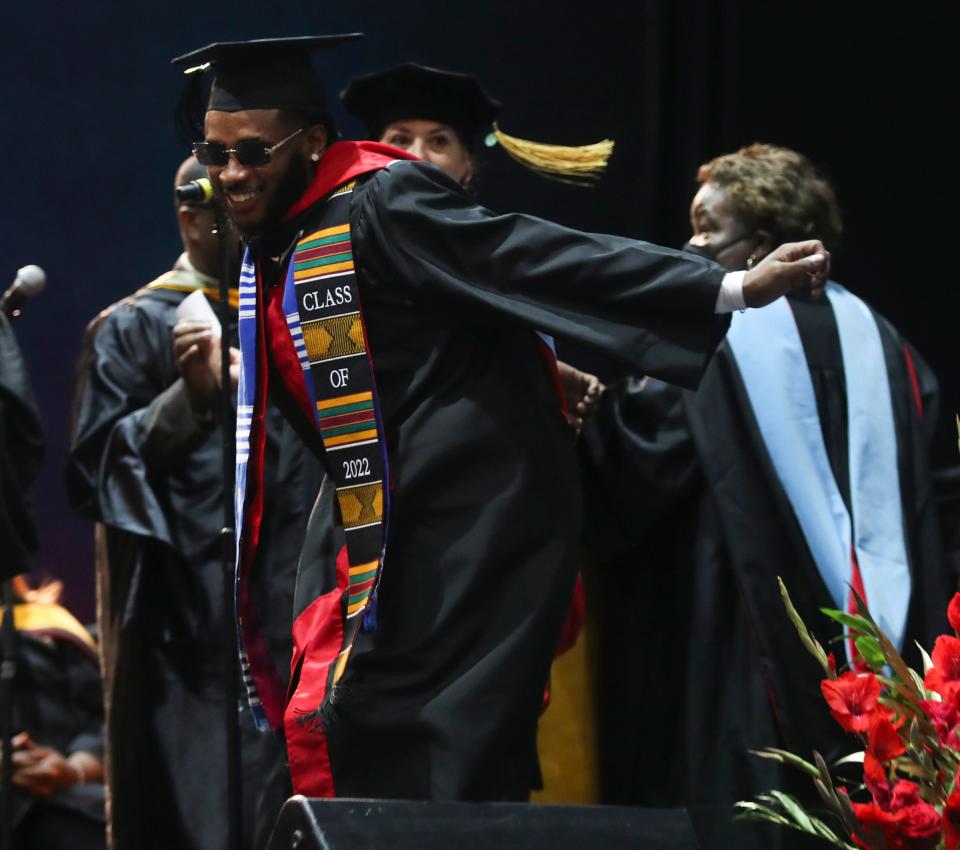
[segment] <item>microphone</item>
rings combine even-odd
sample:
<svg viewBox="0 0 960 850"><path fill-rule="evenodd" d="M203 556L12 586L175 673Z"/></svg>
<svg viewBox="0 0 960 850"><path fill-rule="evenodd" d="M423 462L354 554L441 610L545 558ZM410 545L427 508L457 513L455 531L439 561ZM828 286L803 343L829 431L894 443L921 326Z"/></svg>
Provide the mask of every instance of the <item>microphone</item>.
<svg viewBox="0 0 960 850"><path fill-rule="evenodd" d="M200 178L175 188L175 194L178 202L188 204L199 204L206 203L212 200L213 196L212 184L208 178Z"/></svg>
<svg viewBox="0 0 960 850"><path fill-rule="evenodd" d="M7 316L15 318L21 314L23 305L25 301L41 292L46 284L46 275L43 269L36 265L31 264L20 268L13 283L0 298L0 307Z"/></svg>

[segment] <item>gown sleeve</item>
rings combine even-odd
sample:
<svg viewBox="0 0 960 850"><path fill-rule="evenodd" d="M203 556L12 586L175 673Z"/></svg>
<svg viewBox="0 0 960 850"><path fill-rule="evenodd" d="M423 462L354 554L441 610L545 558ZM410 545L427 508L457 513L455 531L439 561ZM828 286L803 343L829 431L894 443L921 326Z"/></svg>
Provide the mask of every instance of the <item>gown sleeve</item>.
<svg viewBox="0 0 960 850"><path fill-rule="evenodd" d="M147 304L122 302L88 329L78 373L67 483L71 501L80 513L126 531L170 542L170 534L164 510L151 486L151 470L185 461L194 440L203 438L202 428L192 418L181 415L189 409L181 382L175 379L171 336L164 319Z"/></svg>
<svg viewBox="0 0 960 850"><path fill-rule="evenodd" d="M488 311L526 324L541 331L594 348L645 374L690 386L695 385L730 320L714 313L725 269L700 257L621 237L581 232L523 214L498 215L472 202L453 181L429 164L404 161L379 171L361 190L353 245L359 268L372 271L374 277L405 288L413 298L445 299L453 309Z"/></svg>
<svg viewBox="0 0 960 850"><path fill-rule="evenodd" d="M6 555L2 562L10 568L1 570L3 579L26 569L29 558L38 545L29 503L28 490L38 472L44 453L41 426L19 347L6 317L0 312L0 542Z"/></svg>
<svg viewBox="0 0 960 850"><path fill-rule="evenodd" d="M593 417L585 423L581 436L579 451L585 494L585 544L604 561L638 545L651 530L674 510L679 501L700 486L700 468L695 444L687 424L682 390L653 378L629 378L605 390Z"/></svg>

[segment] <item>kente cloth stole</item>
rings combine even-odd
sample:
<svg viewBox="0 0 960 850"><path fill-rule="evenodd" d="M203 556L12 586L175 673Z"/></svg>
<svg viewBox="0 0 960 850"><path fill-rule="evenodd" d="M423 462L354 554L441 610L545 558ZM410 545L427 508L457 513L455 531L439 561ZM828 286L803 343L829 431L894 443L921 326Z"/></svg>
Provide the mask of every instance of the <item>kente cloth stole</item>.
<svg viewBox="0 0 960 850"><path fill-rule="evenodd" d="M186 269L174 269L165 273L143 288L147 290L162 289L185 292L202 291L206 296L215 300L219 300L219 289L214 279ZM231 287L228 292L228 302L233 309L237 309L239 302L239 292L237 288Z"/></svg>
<svg viewBox="0 0 960 850"><path fill-rule="evenodd" d="M334 482L347 543L348 577L340 588L343 638L332 673L332 684L340 678L361 626L375 628L375 594L384 554L389 506L389 475L383 424L355 274L349 220L352 181L331 193L311 219L311 228L299 237L287 268L282 305L323 448L327 473ZM260 725L268 716L272 725L277 726L277 709L263 705L259 657L265 652L253 621L247 581L253 557L243 543L251 519L251 495L248 491L248 464L257 463L257 481L262 467L262 400L257 377L263 365L257 354L258 312L264 305L257 288L257 272L248 253L241 270L239 319L241 351L237 433L237 605L242 671L252 710Z"/></svg>
<svg viewBox="0 0 960 850"><path fill-rule="evenodd" d="M905 538L893 404L882 341L874 315L863 301L832 281L825 289L837 322L846 381L851 511L844 504L827 455L812 380L793 312L784 297L766 307L734 315L727 339L742 377L764 443L820 573L837 608L847 611L851 588L861 585L873 616L898 647L902 645L912 585Z"/></svg>

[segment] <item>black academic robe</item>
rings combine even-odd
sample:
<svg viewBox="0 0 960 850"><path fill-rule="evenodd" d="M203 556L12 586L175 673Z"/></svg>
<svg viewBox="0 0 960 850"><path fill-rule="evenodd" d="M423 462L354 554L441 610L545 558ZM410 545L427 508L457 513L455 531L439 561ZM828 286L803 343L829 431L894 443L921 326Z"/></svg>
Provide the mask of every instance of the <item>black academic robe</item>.
<svg viewBox="0 0 960 850"><path fill-rule="evenodd" d="M830 761L855 750L858 740L843 733L831 717L818 688L823 672L802 646L781 602L775 576L782 576L801 615L823 645L840 632L818 609L835 606L815 565L764 446L733 356L724 342L695 394L649 379L631 379L608 390L583 434L582 451L589 515L590 545L606 561L601 643L601 740L604 799L610 803L691 806L706 846L724 848L808 846L802 836L772 831L764 835L732 821L734 802L774 788L796 791L816 805L808 779L747 752L777 745L809 758L815 748ZM937 413L937 384L931 372L888 322L878 317L892 395L912 592L904 645L906 660L922 670L914 639L928 648L946 626L947 588L928 457ZM794 296L791 300L814 386L826 447L841 494L850 506L845 383L857 377L844 374L835 317L828 301ZM842 647L829 647L842 659Z"/></svg>
<svg viewBox="0 0 960 850"><path fill-rule="evenodd" d="M7 317L0 310L0 545L4 553L0 556L0 580L27 570L29 561L38 544L27 491L37 474L44 454L41 426L21 353Z"/></svg>
<svg viewBox="0 0 960 850"><path fill-rule="evenodd" d="M38 745L49 747L66 756L82 751L103 760L103 710L99 669L96 651L78 637L55 628L43 628L43 611L54 606L33 605L40 613L29 630L18 631L16 638L16 674L13 687L13 728L15 732L26 731ZM58 850L69 847L79 850L96 850L105 846L104 788L99 781L67 787L47 797L32 797L18 790L14 792L13 811L16 850Z"/></svg>
<svg viewBox="0 0 960 850"><path fill-rule="evenodd" d="M565 423L533 329L581 342L666 379L694 385L726 326L726 318L714 315L723 269L703 259L618 237L586 234L523 215L496 215L474 204L441 171L425 163L401 162L359 180L352 196L350 217L353 254L385 426L393 493L385 560L377 598L378 629L362 633L332 699L321 708L336 794L342 796L485 800L526 800L534 774L535 730L547 676L576 577L581 507L573 435ZM321 499L311 527L298 581L297 611L334 587L336 510ZM263 257L278 255L297 231L310 232L310 211L260 248ZM282 279L278 268L266 283Z"/></svg>
<svg viewBox="0 0 960 850"><path fill-rule="evenodd" d="M222 444L219 427L194 418L173 356L172 336L176 307L188 293L152 288L119 303L90 327L80 373L67 482L74 507L98 522L98 599L104 657L113 848L226 848L226 746L222 685L224 617L220 531L223 526ZM320 475L295 441L282 439L282 421L274 410L270 417L279 424L268 446L270 525L253 580L258 589L259 617L281 679L289 675L293 577L308 510L299 492L315 490ZM262 847L289 787L282 742L273 734L257 734L245 709L240 717L243 750L244 846ZM235 321L227 331L235 338Z"/></svg>

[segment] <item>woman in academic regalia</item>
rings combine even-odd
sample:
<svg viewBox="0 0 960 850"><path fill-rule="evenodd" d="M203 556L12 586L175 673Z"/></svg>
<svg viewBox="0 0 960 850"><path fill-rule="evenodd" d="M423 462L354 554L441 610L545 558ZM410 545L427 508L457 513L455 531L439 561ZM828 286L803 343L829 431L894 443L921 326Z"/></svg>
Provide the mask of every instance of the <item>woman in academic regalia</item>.
<svg viewBox="0 0 960 850"><path fill-rule="evenodd" d="M890 324L850 291L831 281L820 298L798 292L764 309L737 314L695 393L641 375L607 389L581 440L593 540L611 565L602 621L601 724L605 803L690 807L705 846L770 849L807 847L805 838L788 830L763 835L733 820L735 802L775 788L817 800L807 777L751 753L780 746L809 759L816 748L829 764L863 746L834 722L819 690L822 674L786 616L776 580L781 576L805 622L841 664L858 664L857 655L820 608L849 609L854 587L914 668L923 665L915 641L928 648L946 627L947 584L930 467L930 453L937 412L937 380L912 346ZM690 214L693 233L686 249L732 268L753 267L781 242L818 237L833 252L842 234L839 209L832 187L803 155L789 149L756 144L702 165Z"/></svg>
<svg viewBox="0 0 960 850"><path fill-rule="evenodd" d="M501 107L473 76L409 63L352 79L341 96L346 108L365 124L369 138L411 153L437 166L468 191L472 190L482 147L500 146L516 161L533 172L581 185L590 185L603 171L614 144L606 141L580 148L541 144L505 135L495 123ZM544 802L590 803L597 800L592 697L593 672L587 656L589 642L582 630L587 608L580 580L566 621L544 702L549 708L541 719L538 738L541 777L534 784L543 788L534 798ZM598 379L550 356L563 386L568 422L577 430L590 415L602 388ZM554 350L553 340L540 334L547 346Z"/></svg>

